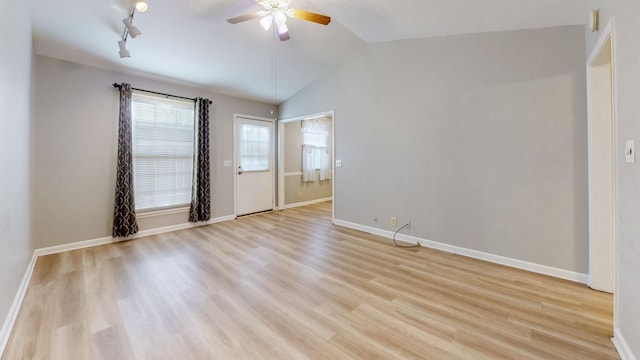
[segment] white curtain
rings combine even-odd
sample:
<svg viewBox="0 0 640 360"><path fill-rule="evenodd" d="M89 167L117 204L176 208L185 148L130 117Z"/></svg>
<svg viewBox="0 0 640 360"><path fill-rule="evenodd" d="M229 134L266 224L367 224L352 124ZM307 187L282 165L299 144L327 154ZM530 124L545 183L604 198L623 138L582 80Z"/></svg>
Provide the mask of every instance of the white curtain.
<svg viewBox="0 0 640 360"><path fill-rule="evenodd" d="M316 147L313 145L306 145L302 144L302 164L303 182L310 182L315 181L315 157Z"/></svg>
<svg viewBox="0 0 640 360"><path fill-rule="evenodd" d="M318 167L320 171L319 170L320 181L328 180L331 178L330 167L330 153L328 147L323 147L319 148L316 148L319 163Z"/></svg>
<svg viewBox="0 0 640 360"><path fill-rule="evenodd" d="M303 134L302 157L302 164L303 182L310 182L315 181L316 177L316 170L319 170L320 178L320 182L331 179L330 168L330 152L328 144L329 132L329 124L327 121L311 120L306 120L302 122L301 133Z"/></svg>

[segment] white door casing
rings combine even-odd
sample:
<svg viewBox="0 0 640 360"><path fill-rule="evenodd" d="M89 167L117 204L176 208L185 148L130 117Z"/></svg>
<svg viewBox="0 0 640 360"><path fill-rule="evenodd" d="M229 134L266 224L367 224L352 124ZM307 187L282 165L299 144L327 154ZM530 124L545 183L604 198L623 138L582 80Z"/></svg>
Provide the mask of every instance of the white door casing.
<svg viewBox="0 0 640 360"><path fill-rule="evenodd" d="M297 121L324 116L331 118L331 143L329 144L331 157L331 184L332 188L331 192L332 196L332 223L335 223L335 211L336 197L335 192L337 175L335 169L335 140L336 136L335 123L335 110L330 110L328 111L279 120L278 125L278 206L280 210L286 208L285 203L285 170L284 149L286 138L285 140L284 124L290 122Z"/></svg>
<svg viewBox="0 0 640 360"><path fill-rule="evenodd" d="M597 290L613 293L615 285L615 242L616 232L615 209L616 197L615 176L616 172L615 151L615 123L613 73L613 44L611 22L602 32L601 38L590 58L587 65L588 97L589 169L589 286Z"/></svg>

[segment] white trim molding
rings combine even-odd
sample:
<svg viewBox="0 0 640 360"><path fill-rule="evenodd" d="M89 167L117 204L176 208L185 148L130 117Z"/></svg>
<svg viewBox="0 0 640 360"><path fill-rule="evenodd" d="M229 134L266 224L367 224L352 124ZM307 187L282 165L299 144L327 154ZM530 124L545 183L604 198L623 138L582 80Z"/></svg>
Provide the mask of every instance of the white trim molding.
<svg viewBox="0 0 640 360"><path fill-rule="evenodd" d="M37 257L34 253L31 258L24 276L21 282L13 302L1 329L0 330L0 358L2 357L8 343L11 333L16 321L33 273L37 259Z"/></svg>
<svg viewBox="0 0 640 360"><path fill-rule="evenodd" d="M586 65L587 93L587 111L588 149L587 153L589 174L588 179L588 204L589 222L588 226L589 238L589 273L587 281L588 286L602 291L618 293L615 287L618 281L617 274L617 254L616 256L618 229L617 205L619 200L617 182L619 170L615 154L618 138L616 90L616 64L614 30L614 18L609 18L588 58ZM593 284L594 272L594 255L596 248L594 244L593 191L593 180L591 174L593 163L592 149L593 137L592 129L594 118L593 105L594 107L593 80L594 69L598 66L597 61L607 44L610 44L611 96L611 110L612 154L613 178L612 182L613 190L612 198L613 204L613 235L612 233L614 252L613 268L614 276L612 288L602 287L601 279L598 284ZM617 318L617 304L614 304L614 325ZM600 279L602 275L596 278Z"/></svg>
<svg viewBox="0 0 640 360"><path fill-rule="evenodd" d="M311 205L328 201L332 201L332 197L326 197L328 198L324 198L313 200L303 202L299 202L285 205L282 209L287 209L299 207L304 206Z"/></svg>
<svg viewBox="0 0 640 360"><path fill-rule="evenodd" d="M37 249L33 252L35 256L40 256L53 254L108 244L124 241L136 239L143 237L192 228L209 225L226 221L234 220L237 216L231 215L212 219L206 222L190 223L186 223L140 231L137 233L128 237L120 238L106 237L71 243L50 247Z"/></svg>
<svg viewBox="0 0 640 360"><path fill-rule="evenodd" d="M637 359L632 352L628 344L624 338L619 328L614 328L614 337L611 339L622 360L637 360Z"/></svg>
<svg viewBox="0 0 640 360"><path fill-rule="evenodd" d="M148 211L142 212L136 212L136 218L139 219L154 217L159 216L178 214L186 213L188 214L190 210L190 206L180 206L182 207L177 207L162 209Z"/></svg>
<svg viewBox="0 0 640 360"><path fill-rule="evenodd" d="M588 275L571 271L502 256L479 251L416 237L402 234L397 234L396 239L400 241L412 244L419 244L421 246L444 251L464 256L494 263L550 276L580 283L586 283ZM336 219L333 223L336 225L377 235L392 239L394 232L345 221Z"/></svg>

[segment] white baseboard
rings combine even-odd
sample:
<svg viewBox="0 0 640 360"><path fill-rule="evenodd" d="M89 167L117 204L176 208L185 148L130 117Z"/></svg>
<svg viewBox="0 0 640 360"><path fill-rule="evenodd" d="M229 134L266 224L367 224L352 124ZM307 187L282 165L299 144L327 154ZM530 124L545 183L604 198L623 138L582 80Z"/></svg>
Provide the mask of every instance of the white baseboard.
<svg viewBox="0 0 640 360"><path fill-rule="evenodd" d="M293 203L291 204L285 205L280 209L287 209L304 206L311 205L328 201L332 201L332 197L328 197L326 198L319 199L303 202Z"/></svg>
<svg viewBox="0 0 640 360"><path fill-rule="evenodd" d="M571 271L525 261L479 251L429 240L402 234L397 234L396 240L414 244L418 243L423 246L456 254L512 267L559 278L581 283L587 283L587 274L584 274ZM336 219L333 224L366 232L392 239L394 232L354 223Z"/></svg>
<svg viewBox="0 0 640 360"><path fill-rule="evenodd" d="M53 254L96 246L108 244L122 241L131 240L143 237L181 230L218 223L236 219L235 215L229 215L212 219L206 222L188 223L179 224L165 227L146 230L142 230L135 234L128 237L122 238L105 237L50 247L38 249L34 251L35 256L40 256Z"/></svg>
<svg viewBox="0 0 640 360"><path fill-rule="evenodd" d="M31 279L37 258L37 257L34 253L29 263L26 271L13 302L8 314L0 331L0 358L2 358L10 337L10 335L16 321L29 284Z"/></svg>
<svg viewBox="0 0 640 360"><path fill-rule="evenodd" d="M614 328L614 337L611 339L622 360L637 360L637 359L632 352L628 344L622 335L619 328Z"/></svg>

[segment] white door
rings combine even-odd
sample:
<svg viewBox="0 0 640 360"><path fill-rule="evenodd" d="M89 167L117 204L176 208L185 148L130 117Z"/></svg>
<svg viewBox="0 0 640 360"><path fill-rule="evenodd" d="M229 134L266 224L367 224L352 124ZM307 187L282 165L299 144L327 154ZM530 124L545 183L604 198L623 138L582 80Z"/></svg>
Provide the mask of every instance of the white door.
<svg viewBox="0 0 640 360"><path fill-rule="evenodd" d="M238 216L274 209L274 125L272 120L240 117L235 117L235 123L236 205L236 215Z"/></svg>

